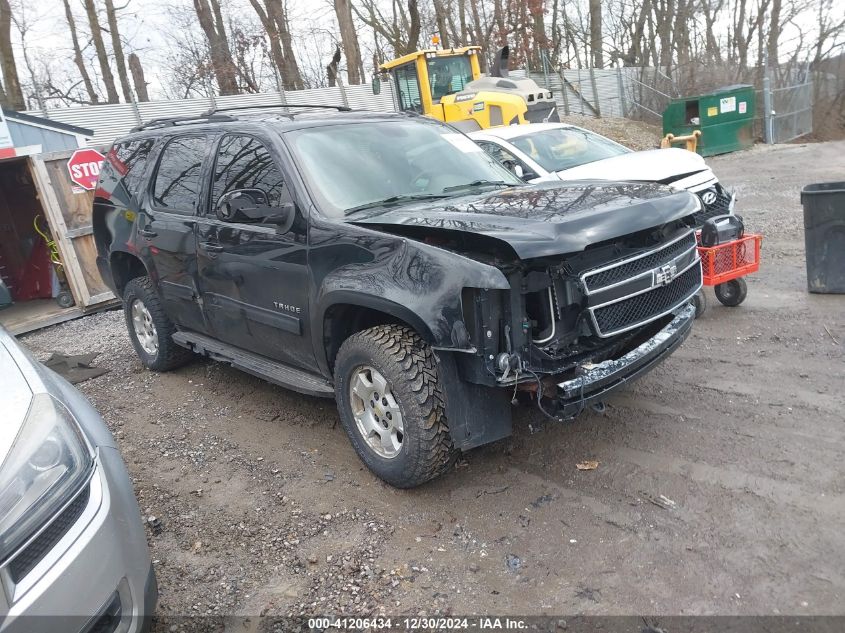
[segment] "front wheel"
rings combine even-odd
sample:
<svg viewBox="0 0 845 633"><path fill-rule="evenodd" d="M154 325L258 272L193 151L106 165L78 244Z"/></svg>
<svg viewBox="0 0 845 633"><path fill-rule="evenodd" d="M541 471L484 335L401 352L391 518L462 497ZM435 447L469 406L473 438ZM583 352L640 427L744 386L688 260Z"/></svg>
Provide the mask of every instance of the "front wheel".
<svg viewBox="0 0 845 633"><path fill-rule="evenodd" d="M447 426L445 404L435 359L431 348L409 327L383 324L355 334L344 342L338 353L335 365L335 389L341 421L359 457L374 474L399 489L415 487L440 475L452 464L456 455Z"/></svg>
<svg viewBox="0 0 845 633"><path fill-rule="evenodd" d="M747 285L744 279L738 278L714 286L714 291L717 298L724 306L733 307L740 305L745 299L747 295Z"/></svg>

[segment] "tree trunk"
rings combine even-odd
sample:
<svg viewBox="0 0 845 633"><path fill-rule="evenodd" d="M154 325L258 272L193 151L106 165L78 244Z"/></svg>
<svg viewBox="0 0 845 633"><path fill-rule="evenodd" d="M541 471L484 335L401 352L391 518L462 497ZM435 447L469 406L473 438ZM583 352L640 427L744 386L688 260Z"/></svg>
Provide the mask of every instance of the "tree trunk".
<svg viewBox="0 0 845 633"><path fill-rule="evenodd" d="M772 66L777 67L778 63L778 42L781 32L781 27L780 18L782 6L781 0L772 0L769 29L767 50L768 54L769 62Z"/></svg>
<svg viewBox="0 0 845 633"><path fill-rule="evenodd" d="M264 6L257 0L249 0L258 15L268 36L273 61L281 77L282 85L285 90L299 90L304 88L304 83L293 51L292 40L284 7L281 0L264 0Z"/></svg>
<svg viewBox="0 0 845 633"><path fill-rule="evenodd" d="M302 78L294 52L290 30L286 12L281 0L265 0L268 6L274 6L273 16L274 15L282 45L282 49L284 54L284 66L280 69L283 76L283 82L286 89L293 90L299 90L304 89L304 82Z"/></svg>
<svg viewBox="0 0 845 633"><path fill-rule="evenodd" d="M600 0L589 0L590 32L590 44L592 56L592 63L595 68L603 68L603 62L602 20L601 5Z"/></svg>
<svg viewBox="0 0 845 633"><path fill-rule="evenodd" d="M545 10L545 4L544 0L529 0L526 4L531 18L532 40L533 40L532 53L534 60L532 66L538 70L542 70L543 66L542 57L548 48L548 41L546 35L545 20L544 16Z"/></svg>
<svg viewBox="0 0 845 633"><path fill-rule="evenodd" d="M106 50L103 39L101 27L99 23L95 4L93 0L84 0L84 4L92 36L92 40L95 48L102 76L103 82L106 88L108 103L119 103L119 97L116 87L114 77L110 67Z"/></svg>
<svg viewBox="0 0 845 633"><path fill-rule="evenodd" d="M94 88L84 59L82 55L76 28L75 20L68 0L63 0L64 3L65 13L69 28L74 52L74 61L80 73L87 93L91 103L96 104L99 102L99 97Z"/></svg>
<svg viewBox="0 0 845 633"><path fill-rule="evenodd" d="M218 0L211 0L211 7L208 0L194 0L194 6L199 21L209 45L211 61L217 81L221 95L228 95L241 94L237 83L235 66L227 40L220 7Z"/></svg>
<svg viewBox="0 0 845 633"><path fill-rule="evenodd" d="M364 83L365 76L357 34L353 20L350 0L334 0L334 7L339 27L343 50L346 60L348 79L349 85L356 85Z"/></svg>
<svg viewBox="0 0 845 633"><path fill-rule="evenodd" d="M15 110L25 110L25 104L17 71L11 40L11 10L8 0L0 0L0 63L2 63L2 73L5 84L5 90L3 96L3 104Z"/></svg>
<svg viewBox="0 0 845 633"><path fill-rule="evenodd" d="M408 0L407 6L410 23L408 31L408 40L403 54L411 53L417 50L420 35L421 27L420 17L417 0Z"/></svg>
<svg viewBox="0 0 845 633"><path fill-rule="evenodd" d="M466 0L458 0L458 7L460 31L459 36L460 40L459 45L464 46L468 45L467 15L466 8ZM479 41L476 45L482 45Z"/></svg>
<svg viewBox="0 0 845 633"><path fill-rule="evenodd" d="M443 7L443 0L433 0L433 7L434 7L436 23L442 48L446 49L450 47L449 42L447 10Z"/></svg>
<svg viewBox="0 0 845 633"><path fill-rule="evenodd" d="M148 92L143 69L139 58L134 52L129 54L128 61L129 69L132 75L138 102L148 102L149 100Z"/></svg>
<svg viewBox="0 0 845 633"><path fill-rule="evenodd" d="M122 90L127 103L131 102L133 98L128 76L122 43L120 38L117 21L117 17L113 2L113 0L105 0L105 4L115 61Z"/></svg>

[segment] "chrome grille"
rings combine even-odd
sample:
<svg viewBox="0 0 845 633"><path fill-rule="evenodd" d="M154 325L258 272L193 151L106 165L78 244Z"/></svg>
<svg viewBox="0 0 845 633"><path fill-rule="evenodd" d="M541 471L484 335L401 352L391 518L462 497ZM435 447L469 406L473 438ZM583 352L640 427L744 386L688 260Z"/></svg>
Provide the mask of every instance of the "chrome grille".
<svg viewBox="0 0 845 633"><path fill-rule="evenodd" d="M657 250L583 273L582 278L588 292L595 292L604 288L650 271L656 267L672 260L691 249L696 247L696 240L694 232L690 232Z"/></svg>
<svg viewBox="0 0 845 633"><path fill-rule="evenodd" d="M657 287L651 290L593 310L595 323L599 331L606 334L619 332L654 319L665 314L686 301L701 287L701 264L697 263L676 277L669 285Z"/></svg>
<svg viewBox="0 0 845 633"><path fill-rule="evenodd" d="M583 273L582 282L587 292L587 307L597 334L602 337L609 337L648 323L666 314L686 302L700 289L702 282L701 266L694 231L690 232L656 249L619 262Z"/></svg>

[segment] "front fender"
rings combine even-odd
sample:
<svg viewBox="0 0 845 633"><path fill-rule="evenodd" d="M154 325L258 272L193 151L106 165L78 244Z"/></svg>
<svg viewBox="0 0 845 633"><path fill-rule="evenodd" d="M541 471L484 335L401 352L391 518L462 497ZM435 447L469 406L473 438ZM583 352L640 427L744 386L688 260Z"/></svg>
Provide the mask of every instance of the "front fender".
<svg viewBox="0 0 845 633"><path fill-rule="evenodd" d="M312 244L311 257L313 278L317 290L312 311L312 331L322 335L326 311L333 305L344 303L376 309L391 315L415 328L432 345L445 349L466 349L453 341L453 327L464 320L460 294L464 288L510 289L505 276L496 268L446 250L411 240L359 227L349 227L356 237ZM331 262L343 262L337 268L331 267Z"/></svg>

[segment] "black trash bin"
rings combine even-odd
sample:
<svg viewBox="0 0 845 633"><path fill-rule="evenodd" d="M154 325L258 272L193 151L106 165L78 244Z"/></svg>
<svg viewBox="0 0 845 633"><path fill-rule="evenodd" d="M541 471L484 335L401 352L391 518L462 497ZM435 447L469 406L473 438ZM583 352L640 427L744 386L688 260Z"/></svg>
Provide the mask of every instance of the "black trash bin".
<svg viewBox="0 0 845 633"><path fill-rule="evenodd" d="M845 293L845 182L831 182L808 185L801 191L804 219L807 279L809 292L818 293Z"/></svg>

